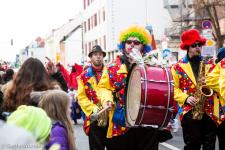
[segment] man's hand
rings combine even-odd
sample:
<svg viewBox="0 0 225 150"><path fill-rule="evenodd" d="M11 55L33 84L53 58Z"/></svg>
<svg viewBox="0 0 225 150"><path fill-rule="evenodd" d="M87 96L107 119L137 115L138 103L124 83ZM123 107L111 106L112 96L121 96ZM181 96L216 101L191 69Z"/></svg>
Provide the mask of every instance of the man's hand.
<svg viewBox="0 0 225 150"><path fill-rule="evenodd" d="M143 61L142 55L140 51L139 50L135 48L131 48L131 49L128 55L127 55L129 63L131 64L135 63L139 62L138 63Z"/></svg>
<svg viewBox="0 0 225 150"><path fill-rule="evenodd" d="M95 107L93 110L93 114L97 114L101 109L99 107Z"/></svg>
<svg viewBox="0 0 225 150"><path fill-rule="evenodd" d="M46 69L49 75L52 75L56 73L57 71L57 69L54 63L47 57L46 58L48 61L46 65Z"/></svg>
<svg viewBox="0 0 225 150"><path fill-rule="evenodd" d="M104 108L108 108L108 110L111 110L112 108L113 103L111 101L107 101L104 105Z"/></svg>
<svg viewBox="0 0 225 150"><path fill-rule="evenodd" d="M190 96L189 98L188 96L187 103L190 104L192 106L196 105L199 100L200 99L197 99L192 96Z"/></svg>
<svg viewBox="0 0 225 150"><path fill-rule="evenodd" d="M205 81L206 83L205 78L206 77L201 77L203 78L199 79L199 82L201 82L201 84L205 85Z"/></svg>

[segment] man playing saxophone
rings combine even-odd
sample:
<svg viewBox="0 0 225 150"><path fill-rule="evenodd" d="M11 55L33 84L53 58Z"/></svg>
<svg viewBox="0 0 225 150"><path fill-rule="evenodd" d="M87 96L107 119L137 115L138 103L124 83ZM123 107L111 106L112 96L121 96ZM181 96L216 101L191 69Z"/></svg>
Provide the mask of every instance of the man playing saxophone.
<svg viewBox="0 0 225 150"><path fill-rule="evenodd" d="M205 107L203 107L207 105L211 105L208 100L213 96L207 98L202 101L202 94L201 87L205 84L201 82L204 77L205 73L205 62L202 62L201 51L202 46L206 43L206 40L200 36L199 31L194 29L189 29L191 30L184 31L181 36L181 41L180 48L187 51L187 55L172 67L172 71L174 82L174 98L178 103L180 108L179 109L181 124L183 132L183 137L185 145L183 150L200 150L203 145L203 149L213 150L215 149L216 131L216 126L210 117L211 112L206 112ZM200 108L200 115L202 115L200 118L192 116Z"/></svg>

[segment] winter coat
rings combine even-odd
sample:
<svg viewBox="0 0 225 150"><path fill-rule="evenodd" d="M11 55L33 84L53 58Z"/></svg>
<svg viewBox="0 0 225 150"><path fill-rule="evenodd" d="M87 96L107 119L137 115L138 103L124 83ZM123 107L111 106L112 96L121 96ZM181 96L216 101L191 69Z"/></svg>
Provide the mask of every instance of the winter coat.
<svg viewBox="0 0 225 150"><path fill-rule="evenodd" d="M46 149L49 149L52 145L57 143L58 144L60 145L60 150L69 150L68 139L68 135L66 129L64 125L61 124L63 123L57 122L53 123L53 124L50 135L50 139L47 145L46 144Z"/></svg>

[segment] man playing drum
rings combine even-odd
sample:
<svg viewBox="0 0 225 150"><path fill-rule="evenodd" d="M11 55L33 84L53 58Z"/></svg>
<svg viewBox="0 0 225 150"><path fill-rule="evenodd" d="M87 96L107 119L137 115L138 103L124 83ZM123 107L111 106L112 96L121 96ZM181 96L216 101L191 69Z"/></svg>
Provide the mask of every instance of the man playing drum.
<svg viewBox="0 0 225 150"><path fill-rule="evenodd" d="M136 61L135 58L136 56L138 60L148 53L151 49L151 44L152 38L150 34L144 27L135 25L137 26L132 26L128 28L121 32L119 39L120 44L118 46L123 55L117 56L116 61L108 65L108 75L115 102L115 109L113 113L113 115L111 119L112 123L110 127L108 127L112 129L109 136L114 138L110 139L117 143L121 147L118 149L140 150L145 149L158 150L158 143L173 137L172 136L169 131L159 130L157 128L136 126L132 128L127 127L125 121L125 97L127 82L128 72L132 69L132 64Z"/></svg>
<svg viewBox="0 0 225 150"><path fill-rule="evenodd" d="M191 30L184 31L181 36L181 43L180 48L183 50L187 50L187 55L172 67L172 71L174 82L174 99L178 102L179 106L179 112L181 121L181 125L183 130L183 137L185 145L183 150L200 150L202 145L204 149L213 150L215 149L216 131L215 133L216 125L210 117L212 116L212 110L209 108L213 108L213 96L203 97L203 91L200 91L205 83L203 83L205 76L206 72L205 61L202 60L201 51L202 46L206 44L206 40L200 36L199 31L194 29L189 29ZM199 111L201 113L195 113Z"/></svg>

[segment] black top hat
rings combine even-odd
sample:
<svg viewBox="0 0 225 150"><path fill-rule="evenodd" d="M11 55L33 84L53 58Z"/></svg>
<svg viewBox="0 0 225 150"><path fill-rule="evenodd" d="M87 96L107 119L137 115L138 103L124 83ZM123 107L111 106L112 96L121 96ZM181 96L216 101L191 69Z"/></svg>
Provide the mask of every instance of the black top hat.
<svg viewBox="0 0 225 150"><path fill-rule="evenodd" d="M106 51L105 53L99 45L94 45L96 46L93 46L91 51L89 52L88 57L91 57L93 53L98 52L102 52L103 53L103 57L107 56L106 55Z"/></svg>

